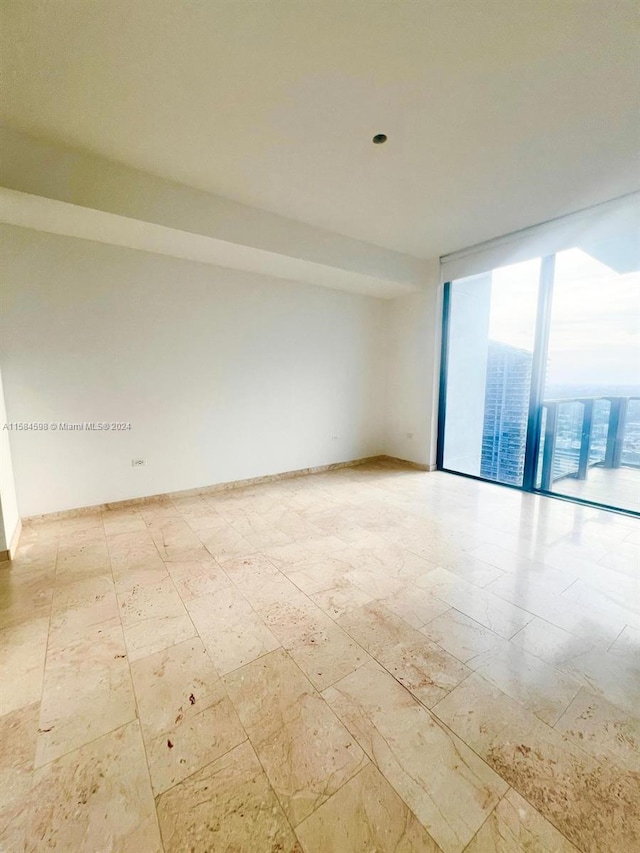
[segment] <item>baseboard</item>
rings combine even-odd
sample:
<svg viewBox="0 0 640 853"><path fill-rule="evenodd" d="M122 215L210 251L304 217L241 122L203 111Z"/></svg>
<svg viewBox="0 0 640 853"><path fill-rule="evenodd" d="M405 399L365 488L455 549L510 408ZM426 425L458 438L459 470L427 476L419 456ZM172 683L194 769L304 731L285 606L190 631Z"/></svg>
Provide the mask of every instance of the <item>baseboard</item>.
<svg viewBox="0 0 640 853"><path fill-rule="evenodd" d="M434 472L438 467L434 464L419 463L391 456L384 455L377 458L382 461L388 461L399 465L411 467L412 468L424 472Z"/></svg>
<svg viewBox="0 0 640 853"><path fill-rule="evenodd" d="M257 477L225 482L186 490L118 501L27 517L22 520L25 526L43 521L52 521L72 518L97 512L144 505L164 500L168 501L175 497L186 497L211 494L218 492L258 485L325 472L375 463L391 463L426 470L417 464L382 455L363 458Z"/></svg>
<svg viewBox="0 0 640 853"><path fill-rule="evenodd" d="M0 551L0 562L4 562L12 560L15 556L17 551L20 537L22 530L22 520L19 518L8 549Z"/></svg>

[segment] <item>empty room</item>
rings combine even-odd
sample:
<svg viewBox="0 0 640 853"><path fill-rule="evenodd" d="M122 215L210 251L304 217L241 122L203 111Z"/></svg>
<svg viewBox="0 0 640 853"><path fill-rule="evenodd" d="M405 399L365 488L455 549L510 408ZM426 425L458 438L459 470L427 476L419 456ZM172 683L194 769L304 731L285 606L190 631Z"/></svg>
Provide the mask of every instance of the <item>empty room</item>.
<svg viewBox="0 0 640 853"><path fill-rule="evenodd" d="M627 853L640 850L640 5L634 0L3 0L0 9L0 853Z"/></svg>

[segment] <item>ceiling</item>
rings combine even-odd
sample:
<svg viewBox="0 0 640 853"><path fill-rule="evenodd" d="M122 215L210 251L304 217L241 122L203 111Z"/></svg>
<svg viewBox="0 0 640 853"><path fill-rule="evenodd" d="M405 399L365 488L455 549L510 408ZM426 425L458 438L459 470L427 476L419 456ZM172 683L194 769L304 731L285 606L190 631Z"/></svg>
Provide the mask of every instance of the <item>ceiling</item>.
<svg viewBox="0 0 640 853"><path fill-rule="evenodd" d="M394 250L425 258L443 254L640 188L640 3L623 0L313 0L60 0L2 0L0 121L20 130L72 146L181 183ZM389 135L386 145L372 145L371 137L380 131Z"/></svg>

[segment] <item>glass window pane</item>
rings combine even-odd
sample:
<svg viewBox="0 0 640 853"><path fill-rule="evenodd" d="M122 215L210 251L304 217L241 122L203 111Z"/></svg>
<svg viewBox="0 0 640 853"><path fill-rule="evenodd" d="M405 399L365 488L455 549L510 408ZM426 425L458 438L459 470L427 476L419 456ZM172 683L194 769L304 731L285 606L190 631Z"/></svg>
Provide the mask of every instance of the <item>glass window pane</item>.
<svg viewBox="0 0 640 853"><path fill-rule="evenodd" d="M449 342L443 462L445 468L513 485L522 485L540 266L539 258L455 281L450 285Z"/></svg>
<svg viewBox="0 0 640 853"><path fill-rule="evenodd" d="M629 234L626 243L623 238L603 244L563 251L556 255L546 380L544 394L545 408L556 407L557 414L554 430L544 438L553 442L553 455L547 454L552 477L546 479L546 489L555 493L640 512L640 273L637 268L637 235Z"/></svg>

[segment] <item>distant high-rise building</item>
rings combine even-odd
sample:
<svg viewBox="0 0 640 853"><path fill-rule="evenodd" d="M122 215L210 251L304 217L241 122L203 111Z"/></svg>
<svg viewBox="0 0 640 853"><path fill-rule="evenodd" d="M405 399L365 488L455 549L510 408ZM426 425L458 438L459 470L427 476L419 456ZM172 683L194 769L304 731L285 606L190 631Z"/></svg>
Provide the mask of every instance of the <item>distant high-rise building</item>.
<svg viewBox="0 0 640 853"><path fill-rule="evenodd" d="M485 393L485 401L481 461L481 476L516 485L521 485L523 476L532 362L532 352L494 341L489 341Z"/></svg>

